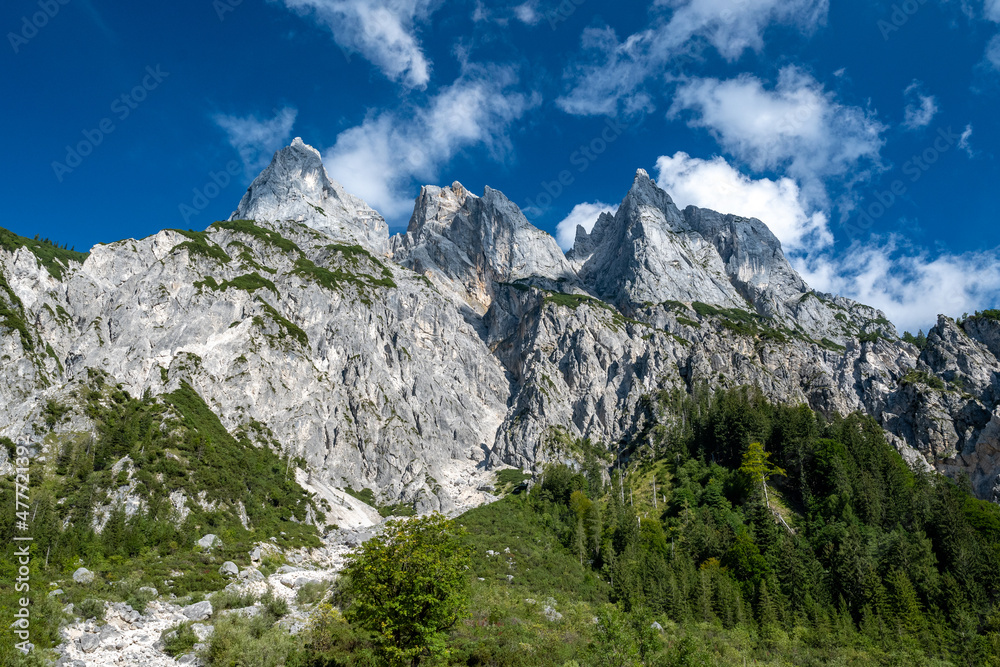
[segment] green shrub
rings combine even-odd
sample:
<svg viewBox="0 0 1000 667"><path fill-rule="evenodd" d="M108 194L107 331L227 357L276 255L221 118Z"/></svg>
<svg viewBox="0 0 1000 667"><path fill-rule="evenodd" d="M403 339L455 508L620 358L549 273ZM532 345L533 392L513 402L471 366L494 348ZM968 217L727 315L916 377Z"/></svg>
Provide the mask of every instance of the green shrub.
<svg viewBox="0 0 1000 667"><path fill-rule="evenodd" d="M249 592L240 592L224 589L213 594L210 600L214 610L218 611L230 609L238 609L253 606L258 600L257 596Z"/></svg>
<svg viewBox="0 0 1000 667"><path fill-rule="evenodd" d="M46 239L39 240L36 236L34 240L17 235L6 229L0 227L0 248L12 253L23 247L31 251L41 265L45 267L52 277L61 280L65 270L71 262L82 264L90 254L67 249Z"/></svg>
<svg viewBox="0 0 1000 667"><path fill-rule="evenodd" d="M217 229L229 230L238 233L245 234L252 237L270 244L287 253L301 253L301 249L292 241L283 237L280 233L258 226L255 222L246 220L218 221L210 227Z"/></svg>
<svg viewBox="0 0 1000 667"><path fill-rule="evenodd" d="M373 507L377 507L378 503L374 493L370 488L366 488L361 491L356 491L348 486L343 490L348 494L363 502L364 503Z"/></svg>
<svg viewBox="0 0 1000 667"><path fill-rule="evenodd" d="M212 242L206 232L196 232L192 230L185 230L176 229L168 231L173 231L186 237L190 240L177 245L173 250L186 249L192 256L196 255L201 256L215 260L225 264L231 262L231 257L220 247Z"/></svg>
<svg viewBox="0 0 1000 667"><path fill-rule="evenodd" d="M211 276L206 277L203 281L195 282L194 286L199 289L206 286L215 291L225 291L230 288L238 289L252 294L259 289L267 289L279 297L278 289L272 281L262 277L255 272L248 275L239 276L230 281L225 281L220 284Z"/></svg>
<svg viewBox="0 0 1000 667"><path fill-rule="evenodd" d="M296 593L296 602L300 605L310 605L315 604L324 598L331 586L330 582L326 581L309 581L301 586Z"/></svg>
<svg viewBox="0 0 1000 667"><path fill-rule="evenodd" d="M95 598L88 598L76 605L75 610L81 618L86 619L94 618L100 621L104 619L105 611L105 601Z"/></svg>
<svg viewBox="0 0 1000 667"><path fill-rule="evenodd" d="M164 647L163 652L172 657L174 657L191 651L197 642L197 638L192 629L190 622L186 622L167 629L161 633L161 639L164 643Z"/></svg>
<svg viewBox="0 0 1000 667"><path fill-rule="evenodd" d="M936 376L923 371L912 369L900 380L900 384L922 384L934 389L941 391L945 391L947 387L943 380Z"/></svg>
<svg viewBox="0 0 1000 667"><path fill-rule="evenodd" d="M262 615L249 619L233 615L221 618L214 622L214 631L208 641L208 645L202 657L210 665L249 667L281 667L287 664L289 656L299 649L299 640L285 629Z"/></svg>
<svg viewBox="0 0 1000 667"><path fill-rule="evenodd" d="M264 608L265 613L267 617L274 621L278 620L289 613L289 606L287 600L281 596L275 595L273 591L269 588L265 594L260 600Z"/></svg>

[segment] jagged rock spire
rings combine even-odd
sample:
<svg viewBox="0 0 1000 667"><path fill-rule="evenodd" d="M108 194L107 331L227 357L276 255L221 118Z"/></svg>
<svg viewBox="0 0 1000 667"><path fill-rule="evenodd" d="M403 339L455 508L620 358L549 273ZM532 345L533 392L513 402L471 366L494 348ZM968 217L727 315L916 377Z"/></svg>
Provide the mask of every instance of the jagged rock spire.
<svg viewBox="0 0 1000 667"><path fill-rule="evenodd" d="M270 222L277 220L292 220L304 223L338 240L359 244L381 256L388 252L388 227L383 217L359 198L346 192L340 184L330 179L323 165L320 152L296 136L291 145L276 152L270 164L253 182L230 219L246 219Z"/></svg>

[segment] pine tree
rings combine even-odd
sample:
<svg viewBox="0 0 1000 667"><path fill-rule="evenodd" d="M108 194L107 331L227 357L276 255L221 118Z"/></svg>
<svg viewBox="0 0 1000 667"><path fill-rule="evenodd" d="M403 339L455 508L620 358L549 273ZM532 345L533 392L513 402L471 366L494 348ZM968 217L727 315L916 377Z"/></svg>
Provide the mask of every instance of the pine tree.
<svg viewBox="0 0 1000 667"><path fill-rule="evenodd" d="M770 462L771 453L764 451L763 445L759 442L752 442L744 454L742 464L739 470L753 480L759 481L766 505L770 507L767 489L767 481L774 475L786 476L785 470Z"/></svg>

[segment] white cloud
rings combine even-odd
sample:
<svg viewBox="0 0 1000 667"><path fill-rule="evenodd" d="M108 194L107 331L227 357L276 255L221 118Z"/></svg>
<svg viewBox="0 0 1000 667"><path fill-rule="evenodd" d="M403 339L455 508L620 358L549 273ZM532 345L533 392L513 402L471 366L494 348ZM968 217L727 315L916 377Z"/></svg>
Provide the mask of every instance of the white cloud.
<svg viewBox="0 0 1000 667"><path fill-rule="evenodd" d="M679 206L693 205L761 219L781 241L793 265L810 286L820 291L839 294L880 309L902 330L926 330L935 323L939 313L955 316L997 306L1000 301L1000 251L959 254L941 253L933 257L926 251L909 246L902 237L875 238L842 250L834 250L825 211L811 208L792 179L753 179L743 175L721 158L703 160L680 153L658 159L658 184L670 194Z"/></svg>
<svg viewBox="0 0 1000 667"><path fill-rule="evenodd" d="M824 23L828 10L828 0L674 0L656 0L653 11L658 15L654 26L620 41L610 28L590 28L582 35L583 61L566 73L572 88L557 102L568 113L580 115L613 114L621 103L627 113L649 109L648 95L640 89L648 79L661 76L687 57L693 42L702 40L713 46L726 60L735 61L747 50L759 51L763 47L765 29L773 24L792 25L807 33ZM635 104L631 99L637 94L645 98L641 104Z"/></svg>
<svg viewBox="0 0 1000 667"><path fill-rule="evenodd" d="M538 12L536 6L537 0L526 2L513 8L514 14L518 20L527 25L531 26L535 25L541 21L542 17Z"/></svg>
<svg viewBox="0 0 1000 667"><path fill-rule="evenodd" d="M247 175L253 177L268 164L274 152L287 144L291 136L297 112L294 108L287 107L277 112L274 118L263 119L255 115L241 117L223 114L213 115L213 121L226 132L229 143L239 152Z"/></svg>
<svg viewBox="0 0 1000 667"><path fill-rule="evenodd" d="M538 25L545 17L539 10L539 0L529 0L517 5L491 3L488 8L481 0L477 0L471 18L475 23L488 22L504 28L515 20L532 27Z"/></svg>
<svg viewBox="0 0 1000 667"><path fill-rule="evenodd" d="M1000 23L1000 0L984 0L984 15L989 20Z"/></svg>
<svg viewBox="0 0 1000 667"><path fill-rule="evenodd" d="M804 199L797 183L788 177L776 181L765 178L755 180L741 173L720 156L710 160L693 158L682 151L671 156L662 156L657 160L658 184L670 194L680 208L691 205L762 220L781 242L784 249L791 252L821 249L832 243L833 239L828 227L828 218L825 213L811 209Z"/></svg>
<svg viewBox="0 0 1000 667"><path fill-rule="evenodd" d="M312 16L331 31L335 40L346 52L358 52L382 71L387 78L414 88L424 88L430 80L430 63L424 53L415 31L416 24L427 21L437 8L442 4L441 0L282 0L287 7L303 15Z"/></svg>
<svg viewBox="0 0 1000 667"><path fill-rule="evenodd" d="M708 129L724 149L756 171L783 171L798 181L810 200L824 204L826 197L823 180L832 176L860 180L866 176L866 170L880 168L879 154L884 142L881 136L884 126L862 108L841 104L812 77L794 66L788 66L781 70L774 89L766 89L759 79L747 74L726 81L710 78L688 79L678 87L670 113L674 118L690 110L689 126Z"/></svg>
<svg viewBox="0 0 1000 667"><path fill-rule="evenodd" d="M395 218L410 212L413 204L409 194L414 177L432 182L437 176L437 170L461 150L482 145L496 158L501 158L510 148L506 133L511 123L520 118L538 100L509 90L518 81L513 69L497 67L487 68L470 66L460 78L431 98L426 106L400 111L386 111L370 115L362 124L340 133L334 146L325 152L324 161L330 175L349 191L361 197L389 218Z"/></svg>
<svg viewBox="0 0 1000 667"><path fill-rule="evenodd" d="M1000 35L995 35L987 45L984 59L993 69L1000 70Z"/></svg>
<svg viewBox="0 0 1000 667"><path fill-rule="evenodd" d="M586 231L590 233L601 213L606 212L615 213L619 205L611 205L598 202L582 203L575 206L565 219L557 224L557 241L562 250L567 251L573 247L576 236L577 225L583 226Z"/></svg>
<svg viewBox="0 0 1000 667"><path fill-rule="evenodd" d="M884 311L900 329L915 333L919 328L926 330L935 323L938 313L956 317L964 313L994 307L1000 300L1000 256L997 251L959 254L944 253L932 258L928 253L908 248L900 237L891 237L879 243L857 243L837 257L817 256L794 261L796 268L811 286L821 291L841 294Z"/></svg>
<svg viewBox="0 0 1000 667"><path fill-rule="evenodd" d="M471 19L476 23L489 20L490 18L490 12L481 0L477 0Z"/></svg>
<svg viewBox="0 0 1000 667"><path fill-rule="evenodd" d="M904 115L904 126L911 130L919 129L929 125L939 110L934 96L925 94L922 83L915 79L904 91L904 96L906 100L906 105Z"/></svg>
<svg viewBox="0 0 1000 667"><path fill-rule="evenodd" d="M970 139L973 134L973 128L972 124L968 124L961 135L958 143L958 147L964 150L971 157L975 157L975 152L972 148Z"/></svg>

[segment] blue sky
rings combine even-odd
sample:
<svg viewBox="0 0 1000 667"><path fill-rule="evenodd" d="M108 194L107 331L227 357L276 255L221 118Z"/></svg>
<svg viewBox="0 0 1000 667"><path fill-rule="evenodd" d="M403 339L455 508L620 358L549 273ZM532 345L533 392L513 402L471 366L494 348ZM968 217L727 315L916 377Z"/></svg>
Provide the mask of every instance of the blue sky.
<svg viewBox="0 0 1000 667"><path fill-rule="evenodd" d="M588 224L624 197L636 168L644 168L683 205L692 204L759 217L769 224L809 283L883 308L901 328L928 328L940 311L951 315L1000 305L1000 227L997 214L1000 78L1000 0L912 0L900 3L814 0L657 0L623 3L594 0L532 0L503 3L424 0L181 0L171 3L113 3L107 0L10 0L0 9L2 85L4 226L24 235L40 234L78 248L175 227L202 229L231 213L251 180L276 150L297 135L321 151L330 174L383 213L395 231L404 228L421 184L460 181L472 191L499 188L568 248L576 223Z"/></svg>

